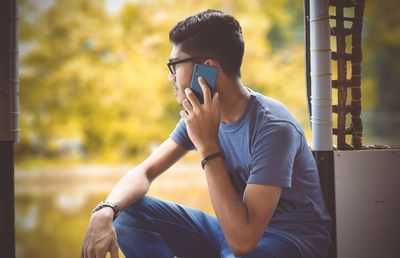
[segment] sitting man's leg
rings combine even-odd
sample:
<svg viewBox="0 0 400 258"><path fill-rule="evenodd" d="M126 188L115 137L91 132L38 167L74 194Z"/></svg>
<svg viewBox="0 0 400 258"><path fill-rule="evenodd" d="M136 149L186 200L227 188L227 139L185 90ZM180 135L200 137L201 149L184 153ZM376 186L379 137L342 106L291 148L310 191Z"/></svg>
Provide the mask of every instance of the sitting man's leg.
<svg viewBox="0 0 400 258"><path fill-rule="evenodd" d="M326 251L330 243L329 239L321 239L318 235L306 234L302 235L300 240L296 237L287 232L283 233L278 232L274 233L266 231L258 243L254 251L246 255L237 257L232 254L225 240L222 241L221 248L221 258L326 258Z"/></svg>
<svg viewBox="0 0 400 258"><path fill-rule="evenodd" d="M248 255L240 256L234 256L228 246L226 240L223 241L221 247L221 258L281 258L300 258L302 257L297 251L295 246L287 241L279 237L274 236L268 233L264 233L264 234L258 243L256 249Z"/></svg>
<svg viewBox="0 0 400 258"><path fill-rule="evenodd" d="M127 258L144 258L155 257L160 258L176 256L182 258L208 257L207 258L219 257L219 252L218 248L223 236L218 224L217 219L198 210L169 202L162 201L151 197L145 197L129 207L113 222L116 229L118 242L122 251Z"/></svg>

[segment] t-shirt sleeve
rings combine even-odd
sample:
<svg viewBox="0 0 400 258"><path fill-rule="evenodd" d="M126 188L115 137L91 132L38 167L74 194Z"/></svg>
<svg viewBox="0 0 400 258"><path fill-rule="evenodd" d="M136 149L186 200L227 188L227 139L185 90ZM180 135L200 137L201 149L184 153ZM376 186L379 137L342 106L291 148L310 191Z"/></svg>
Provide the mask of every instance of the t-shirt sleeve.
<svg viewBox="0 0 400 258"><path fill-rule="evenodd" d="M266 122L259 127L255 135L251 149L251 154L253 162L253 167L247 182L249 184L261 184L278 186L283 187L291 187L292 181L292 174L295 158L301 144L301 135L291 123L285 122Z"/></svg>
<svg viewBox="0 0 400 258"><path fill-rule="evenodd" d="M194 150L195 148L194 144L193 144L188 135L185 123L183 120L184 119L180 119L176 126L174 130L171 134L170 137L177 143L183 147L188 150Z"/></svg>

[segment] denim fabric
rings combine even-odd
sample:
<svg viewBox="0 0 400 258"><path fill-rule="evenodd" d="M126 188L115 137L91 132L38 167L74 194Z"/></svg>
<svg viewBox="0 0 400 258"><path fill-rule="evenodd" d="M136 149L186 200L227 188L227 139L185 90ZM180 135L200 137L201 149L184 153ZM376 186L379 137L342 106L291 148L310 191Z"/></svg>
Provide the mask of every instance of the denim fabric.
<svg viewBox="0 0 400 258"><path fill-rule="evenodd" d="M118 243L126 258L171 258L175 257L184 258L232 258L236 257L232 253L225 239L219 223L216 218L196 209L146 196L126 209L114 222L117 233ZM302 257L301 253L293 242L277 234L266 231L253 252L242 258L268 258L272 257L281 258L297 258Z"/></svg>

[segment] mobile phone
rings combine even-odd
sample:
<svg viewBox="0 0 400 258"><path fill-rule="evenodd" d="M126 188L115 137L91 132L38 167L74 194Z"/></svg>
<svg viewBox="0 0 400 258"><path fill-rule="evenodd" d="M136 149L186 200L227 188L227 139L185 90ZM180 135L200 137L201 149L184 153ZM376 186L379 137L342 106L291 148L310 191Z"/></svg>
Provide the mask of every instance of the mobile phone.
<svg viewBox="0 0 400 258"><path fill-rule="evenodd" d="M191 83L191 88L194 93L198 99L200 103L204 103L204 99L203 92L200 85L198 81L199 76L203 77L206 81L209 87L212 96L214 95L216 88L216 80L218 72L218 70L216 67L200 64L195 64Z"/></svg>

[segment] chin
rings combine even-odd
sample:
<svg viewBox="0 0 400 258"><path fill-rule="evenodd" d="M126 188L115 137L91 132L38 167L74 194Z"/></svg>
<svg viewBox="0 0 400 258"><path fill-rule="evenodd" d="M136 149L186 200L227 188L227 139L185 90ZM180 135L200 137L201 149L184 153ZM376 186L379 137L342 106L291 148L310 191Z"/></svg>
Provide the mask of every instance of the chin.
<svg viewBox="0 0 400 258"><path fill-rule="evenodd" d="M179 93L176 97L176 99L179 105L182 106L182 102L185 98L186 97L182 97Z"/></svg>

